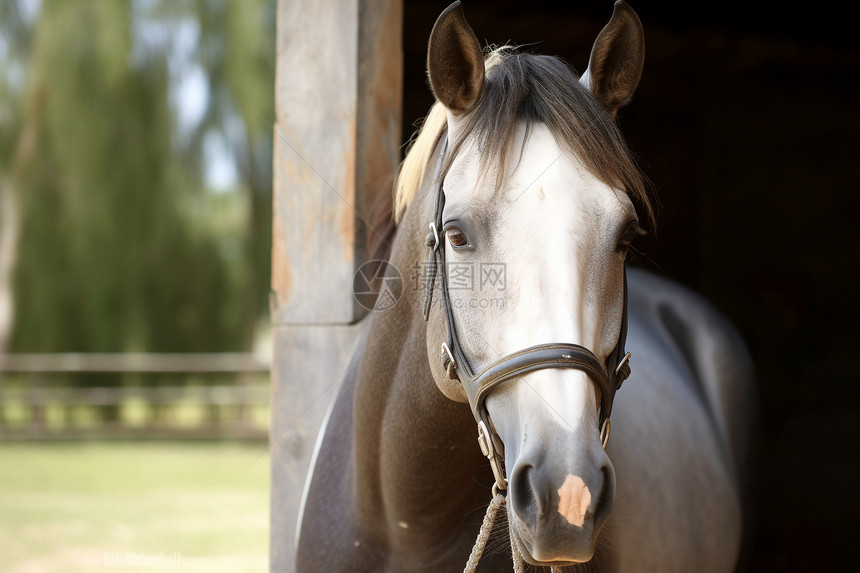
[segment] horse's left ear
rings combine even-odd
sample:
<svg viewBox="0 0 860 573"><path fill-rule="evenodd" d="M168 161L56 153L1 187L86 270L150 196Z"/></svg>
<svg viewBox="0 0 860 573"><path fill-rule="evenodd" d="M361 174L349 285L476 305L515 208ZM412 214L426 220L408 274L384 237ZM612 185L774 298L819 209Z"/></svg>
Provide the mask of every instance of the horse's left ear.
<svg viewBox="0 0 860 573"><path fill-rule="evenodd" d="M598 36L593 46L587 70L580 79L596 99L601 102L611 117L615 117L617 110L629 102L640 80L644 61L644 32L640 21L634 10L622 0L617 0L611 19Z"/></svg>

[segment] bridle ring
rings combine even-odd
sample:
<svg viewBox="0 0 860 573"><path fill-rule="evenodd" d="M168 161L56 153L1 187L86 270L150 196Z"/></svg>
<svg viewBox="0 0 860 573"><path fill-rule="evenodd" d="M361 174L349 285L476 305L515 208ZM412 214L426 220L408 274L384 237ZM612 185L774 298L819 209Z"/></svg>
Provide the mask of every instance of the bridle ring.
<svg viewBox="0 0 860 573"><path fill-rule="evenodd" d="M622 367L630 360L631 356L631 352L627 352L620 362L619 363L615 370L614 374L617 376Z"/></svg>
<svg viewBox="0 0 860 573"><path fill-rule="evenodd" d="M603 423L600 433L600 438L603 449L605 449L610 435L611 425L610 419L606 418Z"/></svg>

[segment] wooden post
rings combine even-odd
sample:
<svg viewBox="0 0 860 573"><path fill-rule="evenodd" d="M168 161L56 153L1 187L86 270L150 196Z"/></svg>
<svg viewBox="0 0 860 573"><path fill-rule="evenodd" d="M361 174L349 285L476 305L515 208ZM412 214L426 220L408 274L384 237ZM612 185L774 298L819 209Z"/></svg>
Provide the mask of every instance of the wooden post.
<svg viewBox="0 0 860 573"><path fill-rule="evenodd" d="M45 429L46 413L46 406L44 398L44 378L42 374L38 373L31 377L29 384L29 390L31 407L30 432L32 437L38 437L42 435Z"/></svg>
<svg viewBox="0 0 860 573"><path fill-rule="evenodd" d="M370 209L380 193L391 193L390 183L383 185L400 160L400 127L402 88L402 0L279 0L274 151L274 211L271 313L274 326L274 355L272 367L271 485L271 572L278 573L294 571L296 523L306 475L320 426L335 393L364 311L352 295L353 274L366 258L364 245Z"/></svg>

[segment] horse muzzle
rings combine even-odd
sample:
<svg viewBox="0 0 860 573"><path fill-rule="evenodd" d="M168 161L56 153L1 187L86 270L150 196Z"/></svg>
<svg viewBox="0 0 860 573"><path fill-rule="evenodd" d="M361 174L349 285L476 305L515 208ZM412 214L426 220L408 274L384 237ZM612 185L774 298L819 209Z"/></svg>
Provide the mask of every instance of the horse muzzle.
<svg viewBox="0 0 860 573"><path fill-rule="evenodd" d="M519 455L509 476L507 502L512 535L525 560L535 565L569 564L589 561L593 556L598 536L612 508L615 491L615 473L611 463L602 448L593 454L587 453L578 457L582 463L571 462L569 455L551 457L547 449L525 449Z"/></svg>

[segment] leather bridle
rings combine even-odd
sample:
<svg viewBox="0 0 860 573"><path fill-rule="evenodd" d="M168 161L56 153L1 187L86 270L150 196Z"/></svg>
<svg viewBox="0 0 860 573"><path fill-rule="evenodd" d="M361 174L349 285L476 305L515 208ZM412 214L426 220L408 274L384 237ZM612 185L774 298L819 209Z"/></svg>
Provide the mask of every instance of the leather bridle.
<svg viewBox="0 0 860 573"><path fill-rule="evenodd" d="M611 412L615 393L630 374L630 353L625 352L627 328L627 282L625 265L622 320L617 344L604 363L590 350L577 344L567 343L552 343L536 345L502 357L479 372L474 372L458 340L449 290L446 268L446 250L440 235L443 224L442 218L446 199L443 187L442 165L448 142L447 134L443 135L434 175L434 182L436 186L435 211L425 243L429 250L429 256L424 305L424 319L428 321L436 273L441 277L441 297L447 329L447 340L441 345L443 366L449 378L459 380L465 391L478 426L478 441L483 454L488 458L495 478L494 495L507 487L504 470L503 445L492 424L485 403L488 395L499 386L520 375L537 370L551 368L570 368L584 371L597 386L600 394L599 419L600 436L604 449L609 437Z"/></svg>

